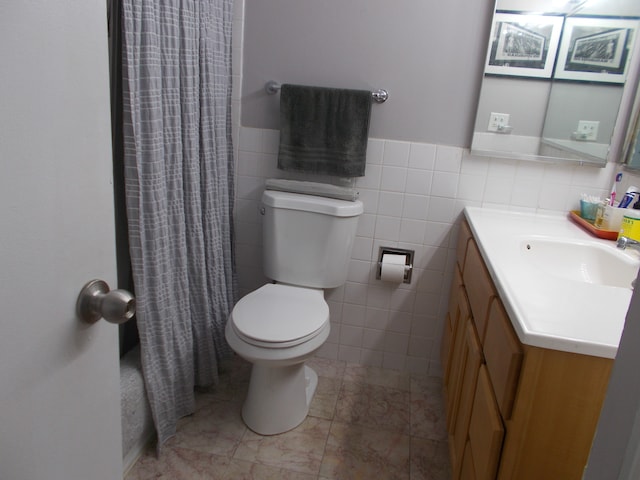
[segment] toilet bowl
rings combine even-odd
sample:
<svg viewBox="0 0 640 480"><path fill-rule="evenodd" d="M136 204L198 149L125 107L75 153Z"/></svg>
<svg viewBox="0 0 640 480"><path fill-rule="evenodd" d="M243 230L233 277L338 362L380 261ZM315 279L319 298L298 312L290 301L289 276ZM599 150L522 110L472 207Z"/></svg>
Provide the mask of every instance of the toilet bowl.
<svg viewBox="0 0 640 480"><path fill-rule="evenodd" d="M281 433L297 426L305 419L318 382L316 373L304 364L305 360L315 353L327 339L330 330L329 309L322 290L279 284L267 284L242 298L235 306L226 327L226 337L229 344L236 353L253 364L248 393L242 411L243 420L251 430L264 435Z"/></svg>
<svg viewBox="0 0 640 480"><path fill-rule="evenodd" d="M329 308L324 299L324 289L337 287L344 284L355 238L358 218L363 213L363 204L359 200L351 201L287 192L266 190L263 194L261 214L263 219L263 266L265 275L277 283L265 285L243 297L234 307L226 326L225 335L230 347L238 354L253 364L248 393L242 411L242 417L248 427L259 434L270 435L284 432L298 426L306 417L318 381L316 373L304 364L305 360L319 350L330 333Z"/></svg>

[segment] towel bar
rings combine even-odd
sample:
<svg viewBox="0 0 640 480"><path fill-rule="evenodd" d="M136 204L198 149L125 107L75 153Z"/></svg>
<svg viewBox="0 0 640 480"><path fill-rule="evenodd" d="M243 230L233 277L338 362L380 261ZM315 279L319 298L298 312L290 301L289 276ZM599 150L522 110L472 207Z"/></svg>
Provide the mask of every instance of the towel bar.
<svg viewBox="0 0 640 480"><path fill-rule="evenodd" d="M388 98L388 92L384 89L378 89L371 92L372 98L376 103L384 103ZM271 80L265 84L265 90L267 94L273 95L277 93L282 86L275 81Z"/></svg>

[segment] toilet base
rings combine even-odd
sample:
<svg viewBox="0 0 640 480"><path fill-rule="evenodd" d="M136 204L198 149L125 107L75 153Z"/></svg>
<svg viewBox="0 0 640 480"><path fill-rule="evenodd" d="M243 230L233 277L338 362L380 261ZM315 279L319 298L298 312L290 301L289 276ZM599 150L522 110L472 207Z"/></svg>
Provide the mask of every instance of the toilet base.
<svg viewBox="0 0 640 480"><path fill-rule="evenodd" d="M303 363L299 363L292 365L272 368L261 364L253 364L247 397L242 410L242 417L246 425L256 433L264 435L272 435L282 433L298 426L307 416L309 407L318 383L318 377L315 371Z"/></svg>

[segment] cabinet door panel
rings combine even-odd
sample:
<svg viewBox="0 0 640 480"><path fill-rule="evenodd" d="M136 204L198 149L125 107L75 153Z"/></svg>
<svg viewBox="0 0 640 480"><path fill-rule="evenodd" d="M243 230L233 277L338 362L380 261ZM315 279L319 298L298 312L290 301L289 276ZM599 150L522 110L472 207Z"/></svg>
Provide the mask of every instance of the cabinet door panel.
<svg viewBox="0 0 640 480"><path fill-rule="evenodd" d="M501 453L502 444L504 436L504 428L492 389L486 366L482 365L479 370L471 417L469 427L469 439L473 460L474 471L478 480L495 480Z"/></svg>
<svg viewBox="0 0 640 480"><path fill-rule="evenodd" d="M489 375L500 411L505 420L510 418L522 362L523 356L522 346L512 326L501 301L496 297L491 303L488 322L483 346L483 350Z"/></svg>
<svg viewBox="0 0 640 480"><path fill-rule="evenodd" d="M458 269L456 266L450 296L449 308L445 323L441 345L441 360L443 371L443 382L446 388L449 382L451 368L451 358L455 341L456 334L459 324L461 310L459 305L460 299L460 292L463 291L462 278Z"/></svg>
<svg viewBox="0 0 640 480"><path fill-rule="evenodd" d="M473 455L469 440L467 440L464 452L459 480L476 480L476 476L473 463Z"/></svg>
<svg viewBox="0 0 640 480"><path fill-rule="evenodd" d="M461 222L457 245L457 263L460 269L460 271L464 271L465 260L467 248L468 241L472 238L472 234L469 226L466 220L463 218Z"/></svg>
<svg viewBox="0 0 640 480"><path fill-rule="evenodd" d="M481 348L473 322L469 319L466 324L466 329L465 340L462 352L463 366L459 392L459 401L457 406L457 410L453 419L450 438L450 454L452 462L453 478L458 478L462 463L463 454L468 435L469 426L476 388L476 384L480 367L482 360Z"/></svg>
<svg viewBox="0 0 640 480"><path fill-rule="evenodd" d="M447 425L449 432L452 432L454 422L460 399L460 393L465 363L466 326L472 322L468 301L464 288L460 287L458 291L458 302L456 308L458 318L454 334L454 336L448 371L448 382L446 383L447 405Z"/></svg>
<svg viewBox="0 0 640 480"><path fill-rule="evenodd" d="M469 300L472 314L473 315L481 342L483 342L484 338L489 305L492 298L496 296L492 280L481 256L475 241L473 239L468 243L467 250L467 254L465 262L465 268L463 272L463 279Z"/></svg>

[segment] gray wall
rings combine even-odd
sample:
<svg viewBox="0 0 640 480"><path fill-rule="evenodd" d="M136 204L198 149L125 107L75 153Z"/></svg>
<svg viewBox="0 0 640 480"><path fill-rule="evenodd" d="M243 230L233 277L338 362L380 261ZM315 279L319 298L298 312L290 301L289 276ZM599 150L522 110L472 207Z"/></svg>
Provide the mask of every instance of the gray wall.
<svg viewBox="0 0 640 480"><path fill-rule="evenodd" d="M493 0L432 2L401 0L390 2L379 0L326 1L282 0L246 0L242 102L242 126L278 129L278 96L268 96L263 89L268 80L333 87L373 89L386 88L390 99L383 105L374 105L369 137L423 142L466 147L470 145L493 9Z"/></svg>

